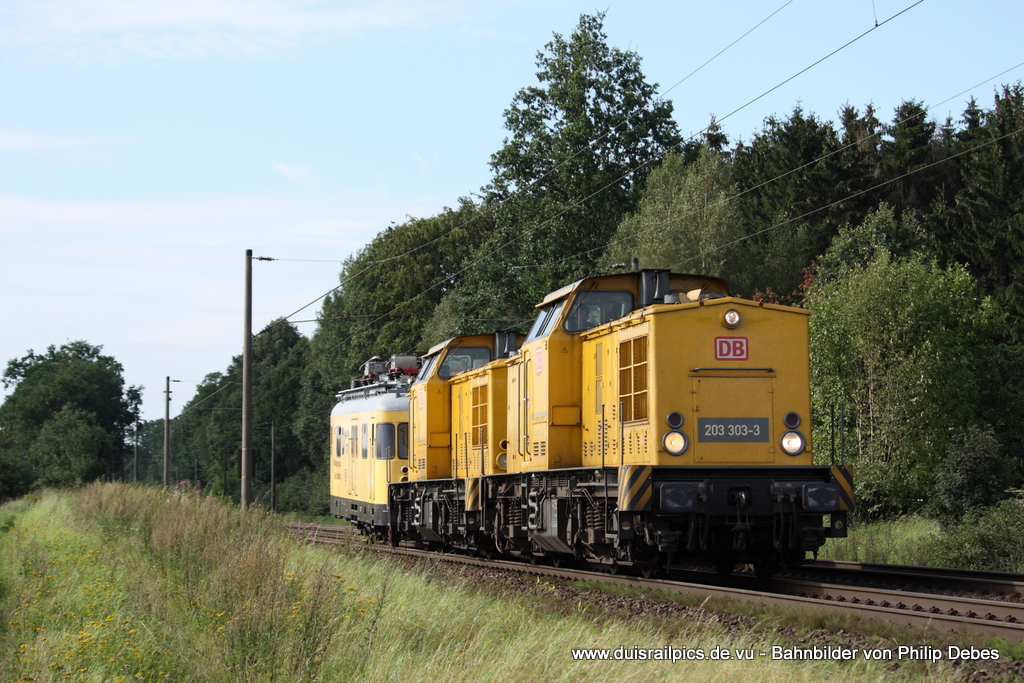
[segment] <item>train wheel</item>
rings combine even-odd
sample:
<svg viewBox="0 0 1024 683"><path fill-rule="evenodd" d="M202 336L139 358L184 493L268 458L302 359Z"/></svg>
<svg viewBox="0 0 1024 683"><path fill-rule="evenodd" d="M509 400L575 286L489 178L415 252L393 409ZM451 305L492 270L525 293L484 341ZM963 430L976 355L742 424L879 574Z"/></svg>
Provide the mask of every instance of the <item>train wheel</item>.
<svg viewBox="0 0 1024 683"><path fill-rule="evenodd" d="M556 554L551 557L552 566L556 568L563 568L571 566L574 558L570 555L564 554Z"/></svg>
<svg viewBox="0 0 1024 683"><path fill-rule="evenodd" d="M756 578L764 580L769 578L778 570L778 565L773 557L764 557L757 560L753 563L753 567Z"/></svg>
<svg viewBox="0 0 1024 683"><path fill-rule="evenodd" d="M731 575L735 567L736 563L735 559L731 557L720 557L715 559L715 568L717 573L721 576L727 576Z"/></svg>
<svg viewBox="0 0 1024 683"><path fill-rule="evenodd" d="M658 564L651 562L653 563L645 564L641 565L641 573L644 579L650 579L655 578L658 574Z"/></svg>

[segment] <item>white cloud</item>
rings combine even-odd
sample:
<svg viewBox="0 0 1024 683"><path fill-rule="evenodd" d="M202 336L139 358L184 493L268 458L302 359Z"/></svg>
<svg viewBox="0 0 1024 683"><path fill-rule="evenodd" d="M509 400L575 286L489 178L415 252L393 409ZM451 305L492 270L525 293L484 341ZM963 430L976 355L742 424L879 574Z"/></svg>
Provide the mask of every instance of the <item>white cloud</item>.
<svg viewBox="0 0 1024 683"><path fill-rule="evenodd" d="M40 199L16 195L0 195L0 215L4 216L5 233L23 232L30 235L40 228L89 229L92 236L129 230L156 228L172 228L183 231L199 228L215 228L219 230L231 230L241 227L249 229L269 227L285 227L310 221L328 225L341 225L369 230L375 225L384 226L393 216L394 208L377 217L376 212L387 206L386 197L353 192L346 195L347 206L342 202L314 202L246 195L218 195L186 197L179 200L89 200L85 201Z"/></svg>
<svg viewBox="0 0 1024 683"><path fill-rule="evenodd" d="M127 382L147 385L145 417L156 418L162 410L160 389L165 375L198 381L209 372L223 370L240 349L244 250L280 261L254 264L254 327L258 329L273 319L293 312L336 286L342 262L390 222L407 214L433 215L440 207L410 202L398 203L384 192L341 191L320 199L233 195L187 196L156 201L88 201L50 200L14 195L0 195L0 346L0 362L78 338L100 345L124 364ZM296 317L303 320L316 317L319 301ZM175 397L177 409L192 392L183 388Z"/></svg>
<svg viewBox="0 0 1024 683"><path fill-rule="evenodd" d="M430 168L430 166L426 160L415 150L413 150L413 154L415 158L418 162L420 167L420 172L427 172Z"/></svg>
<svg viewBox="0 0 1024 683"><path fill-rule="evenodd" d="M462 15L461 0L447 2L408 0L385 0L378 2L295 0L6 0L0 8L0 49L25 51L30 58L47 61L117 61L130 57L178 58L217 55L235 58L252 56L319 42L355 37L367 31L407 26L417 27L450 21Z"/></svg>
<svg viewBox="0 0 1024 683"><path fill-rule="evenodd" d="M24 129L0 126L0 151L34 151L60 149L72 147L99 146L111 144L114 140L109 138L86 136L62 136L36 132Z"/></svg>
<svg viewBox="0 0 1024 683"><path fill-rule="evenodd" d="M290 180L305 183L313 183L316 179L313 173L308 167L299 165L292 165L281 163L274 163L273 166L281 173Z"/></svg>

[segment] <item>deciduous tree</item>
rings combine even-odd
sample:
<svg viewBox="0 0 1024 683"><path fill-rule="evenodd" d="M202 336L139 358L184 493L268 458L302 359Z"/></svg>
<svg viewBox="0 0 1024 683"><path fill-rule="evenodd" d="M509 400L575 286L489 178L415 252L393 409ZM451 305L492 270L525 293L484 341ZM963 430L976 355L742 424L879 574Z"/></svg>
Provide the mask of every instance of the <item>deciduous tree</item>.
<svg viewBox="0 0 1024 683"><path fill-rule="evenodd" d="M624 215L634 210L652 162L680 141L670 103L656 98L657 86L645 81L638 54L609 46L603 28L604 14L583 15L568 38L557 33L537 56L537 84L520 90L505 113L505 126L511 134L490 160L494 177L484 196L496 219L498 230L481 252L487 255L474 271L473 285L480 289L476 303L492 317L526 314L539 296L574 279L593 274L595 264Z"/></svg>
<svg viewBox="0 0 1024 683"><path fill-rule="evenodd" d="M1006 421L998 374L999 360L996 342L1003 316L991 299L981 295L974 280L962 265L943 268L916 255L897 258L879 244L869 262L834 266L842 271L820 279L809 298L811 333L812 387L815 415L819 417L818 444L827 442L823 427L832 407L846 403L848 443L857 467L859 511L869 517L899 514L921 509L934 494L935 474L949 438L970 426L982 428ZM883 233L876 224L871 230L876 236ZM840 258L829 258L830 263L841 264Z"/></svg>
<svg viewBox="0 0 1024 683"><path fill-rule="evenodd" d="M97 441L99 470L84 468L81 476L120 475L130 430L141 402L141 387L125 386L122 366L113 357L101 354L102 347L91 345L84 341L73 341L58 347L50 345L44 355L29 351L27 356L9 361L3 377L4 386L13 390L0 407L0 446L9 458L17 459L28 465L36 478L44 477L32 463L32 447L44 432L44 427L61 413L61 424L87 424L101 432L105 436ZM50 433L57 429L51 425Z"/></svg>

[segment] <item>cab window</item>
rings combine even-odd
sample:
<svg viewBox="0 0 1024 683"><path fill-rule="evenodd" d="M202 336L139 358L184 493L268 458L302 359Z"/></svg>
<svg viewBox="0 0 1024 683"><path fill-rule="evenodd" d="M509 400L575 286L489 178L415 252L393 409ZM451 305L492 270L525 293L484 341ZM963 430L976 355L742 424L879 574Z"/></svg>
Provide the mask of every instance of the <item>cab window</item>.
<svg viewBox="0 0 1024 683"><path fill-rule="evenodd" d="M564 328L569 333L581 332L624 316L633 310L633 294L628 291L611 291L593 290L578 294L571 307L565 321Z"/></svg>
<svg viewBox="0 0 1024 683"><path fill-rule="evenodd" d="M428 359L424 360L420 370L415 380L415 383L421 382L428 378L440 354L436 354Z"/></svg>
<svg viewBox="0 0 1024 683"><path fill-rule="evenodd" d="M491 350L485 347L459 347L450 350L438 370L438 376L446 379L456 374L481 367L491 360Z"/></svg>
<svg viewBox="0 0 1024 683"><path fill-rule="evenodd" d="M550 333L565 303L565 299L561 299L542 308L529 333L526 340L528 342L545 336Z"/></svg>

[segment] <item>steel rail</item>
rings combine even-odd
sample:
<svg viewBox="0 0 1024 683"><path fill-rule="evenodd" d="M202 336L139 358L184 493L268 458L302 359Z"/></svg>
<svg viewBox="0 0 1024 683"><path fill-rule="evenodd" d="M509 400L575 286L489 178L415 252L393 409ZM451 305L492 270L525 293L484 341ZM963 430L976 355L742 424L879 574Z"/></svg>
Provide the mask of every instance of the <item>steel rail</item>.
<svg viewBox="0 0 1024 683"><path fill-rule="evenodd" d="M1003 595L1021 599L1024 595L1024 575L1015 573L904 565L891 565L871 563L817 560L785 573L797 577L819 574L831 581L846 580L862 583L872 580L908 584L995 595Z"/></svg>
<svg viewBox="0 0 1024 683"><path fill-rule="evenodd" d="M775 579L762 585L773 587L766 590L662 579L645 579L641 577L554 567L509 560L490 560L453 553L442 553L408 548L366 544L371 548L397 555L459 563L572 580L589 580L676 593L735 600L777 607L837 612L878 619L904 626L939 629L957 633L1000 637L1012 642L1024 641L1024 605L1017 603L890 590L785 579ZM353 527L292 525L307 539L314 542L348 544L360 538Z"/></svg>

